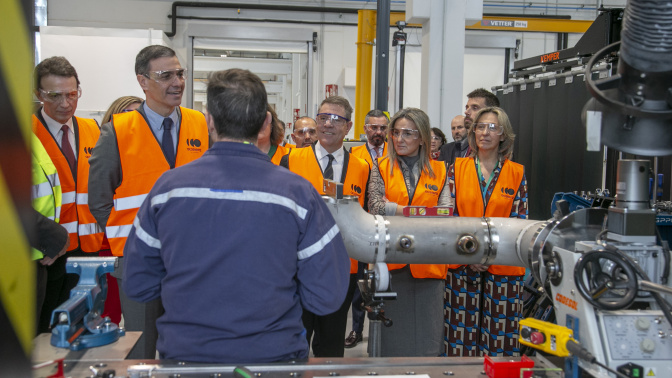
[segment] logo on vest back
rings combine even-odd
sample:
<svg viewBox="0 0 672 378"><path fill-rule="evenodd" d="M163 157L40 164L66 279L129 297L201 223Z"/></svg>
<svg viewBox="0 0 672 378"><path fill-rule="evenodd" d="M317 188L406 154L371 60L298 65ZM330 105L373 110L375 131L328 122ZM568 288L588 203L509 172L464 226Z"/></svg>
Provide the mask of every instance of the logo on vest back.
<svg viewBox="0 0 672 378"><path fill-rule="evenodd" d="M87 159L91 156L93 149L93 147L83 147L83 150Z"/></svg>
<svg viewBox="0 0 672 378"><path fill-rule="evenodd" d="M351 185L351 190L359 195L360 194L362 193L362 188L354 184Z"/></svg>
<svg viewBox="0 0 672 378"><path fill-rule="evenodd" d="M508 198L513 198L513 197L515 194L516 193L514 189L502 187L500 190L503 195L504 196Z"/></svg>
<svg viewBox="0 0 672 378"><path fill-rule="evenodd" d="M201 145L201 141L198 139L188 139L187 137L186 142L187 146L190 146L186 149L189 151L201 152L201 148L199 148Z"/></svg>

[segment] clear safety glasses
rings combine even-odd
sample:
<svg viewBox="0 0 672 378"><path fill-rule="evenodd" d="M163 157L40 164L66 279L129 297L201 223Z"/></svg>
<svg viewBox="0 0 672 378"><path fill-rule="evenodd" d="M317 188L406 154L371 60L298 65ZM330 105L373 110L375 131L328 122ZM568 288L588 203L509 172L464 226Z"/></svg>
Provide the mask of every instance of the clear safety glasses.
<svg viewBox="0 0 672 378"><path fill-rule="evenodd" d="M76 90L64 91L46 91L42 89L38 90L41 94L41 98L45 101L52 103L59 103L65 100L69 102L75 101L81 97L82 91L80 86Z"/></svg>
<svg viewBox="0 0 672 378"><path fill-rule="evenodd" d="M178 68L178 69L159 71L150 71L146 74L142 74L146 77L157 82L161 83L165 83L172 82L176 77L180 80L186 80L188 71L184 68Z"/></svg>

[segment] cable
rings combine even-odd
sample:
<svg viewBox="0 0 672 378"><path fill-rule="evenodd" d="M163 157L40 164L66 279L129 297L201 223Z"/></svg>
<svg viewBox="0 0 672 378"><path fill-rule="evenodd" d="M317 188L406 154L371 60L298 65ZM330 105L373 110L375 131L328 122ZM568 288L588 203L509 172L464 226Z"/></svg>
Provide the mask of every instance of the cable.
<svg viewBox="0 0 672 378"><path fill-rule="evenodd" d="M617 371L601 363L586 349L574 340L571 339L567 341L566 346L567 350L574 356L578 358L601 367L606 370L619 377L625 378L629 378L628 376Z"/></svg>
<svg viewBox="0 0 672 378"><path fill-rule="evenodd" d="M661 279L661 284L668 284L668 279L670 272L670 261L671 259L669 245L668 241L664 240L661 235L658 227L656 227L656 234L661 244L663 250L664 264L664 270Z"/></svg>

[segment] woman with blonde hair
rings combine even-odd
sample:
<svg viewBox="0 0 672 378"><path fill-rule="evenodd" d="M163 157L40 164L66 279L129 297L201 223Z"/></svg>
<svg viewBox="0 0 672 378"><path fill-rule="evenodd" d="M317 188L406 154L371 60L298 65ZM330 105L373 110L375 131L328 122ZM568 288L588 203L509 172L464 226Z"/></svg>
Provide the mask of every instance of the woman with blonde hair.
<svg viewBox="0 0 672 378"><path fill-rule="evenodd" d="M515 356L519 355L518 332L518 321L522 311L522 300L524 268L507 266L474 264L470 265L450 265L446 283L446 356ZM508 117L502 108L488 107L480 110L476 115L467 137L472 152L470 157L457 159L448 172L449 187L455 202L454 215L470 217L515 217L525 219L527 215L527 192L524 167L511 161L515 137Z"/></svg>
<svg viewBox="0 0 672 378"><path fill-rule="evenodd" d="M416 108L401 109L391 120L388 129L388 156L378 159L378 164L373 166L369 188L369 210L372 214L387 215L401 215L405 206L423 206L430 207L451 205L450 193L446 185L446 167L444 162L432 160L430 155L431 132L429 119L426 113ZM443 342L443 295L447 268L445 264L388 264L394 286L394 290L398 295L397 300L386 302L385 315L394 320L394 326L390 328L383 328L381 338L381 351L383 357L408 356L425 356L436 357L441 353Z"/></svg>
<svg viewBox="0 0 672 378"><path fill-rule="evenodd" d="M140 98L135 96L122 96L114 101L110 106L107 111L103 117L101 125L110 122L114 114L122 113L135 110L140 106L143 101L144 100Z"/></svg>

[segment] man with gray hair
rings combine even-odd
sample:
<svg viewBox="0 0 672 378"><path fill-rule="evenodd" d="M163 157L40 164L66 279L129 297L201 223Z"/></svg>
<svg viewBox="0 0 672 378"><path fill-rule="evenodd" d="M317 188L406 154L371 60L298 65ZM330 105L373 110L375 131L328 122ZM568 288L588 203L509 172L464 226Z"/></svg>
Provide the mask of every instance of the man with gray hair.
<svg viewBox="0 0 672 378"><path fill-rule="evenodd" d="M206 122L203 113L179 106L184 92L187 71L181 65L174 51L166 46L153 45L143 48L136 57L135 66L136 78L145 95L146 99L137 110L125 113L115 114L110 122L102 125L101 134L90 159L89 192L88 201L92 214L105 230L112 254L119 257L113 275L118 280L122 310L126 330L144 332L127 358L136 359L155 359L157 337L156 320L163 312L160 297L146 303L138 303L127 297L123 287L123 264L124 248L138 209L156 181L163 173L199 158L207 149L209 142Z"/></svg>
<svg viewBox="0 0 672 378"><path fill-rule="evenodd" d="M366 194L370 172L369 164L345 150L343 140L353 125L351 119L353 110L348 100L340 96L332 96L322 100L316 117L317 129L317 142L308 147L292 149L289 154L283 157L280 164L311 182L320 194L324 194L324 179L331 180L343 184L343 194L359 197L360 206L364 207L368 198ZM338 310L328 315L317 314L308 309L304 310L303 319L307 338L312 347L315 357L344 357L344 338L346 331L348 311L356 285L357 261L351 259L350 273L350 284L347 297Z"/></svg>

